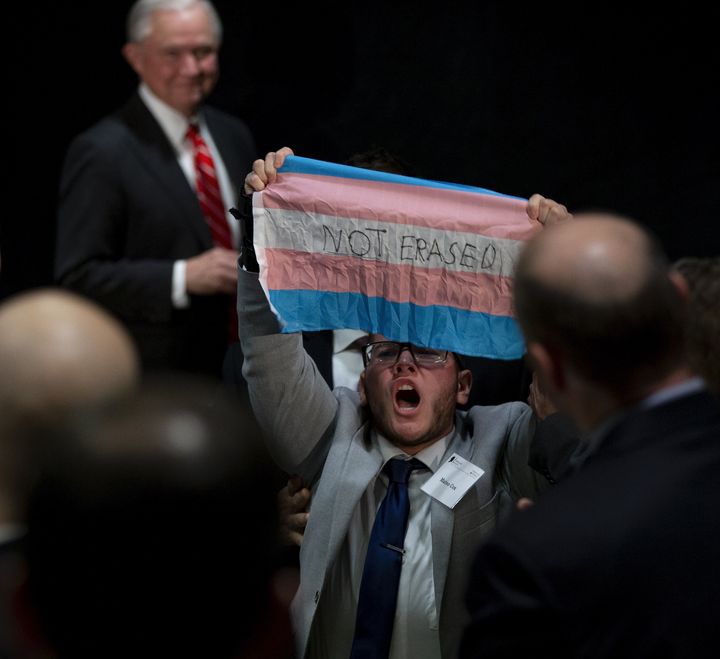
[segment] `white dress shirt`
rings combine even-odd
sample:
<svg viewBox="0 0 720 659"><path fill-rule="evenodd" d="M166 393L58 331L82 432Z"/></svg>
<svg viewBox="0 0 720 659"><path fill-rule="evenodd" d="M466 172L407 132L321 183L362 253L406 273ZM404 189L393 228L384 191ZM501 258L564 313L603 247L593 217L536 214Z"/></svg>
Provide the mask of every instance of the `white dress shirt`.
<svg viewBox="0 0 720 659"><path fill-rule="evenodd" d="M389 655L391 659L437 659L441 654L432 560L431 498L419 489L438 468L452 433L414 455L429 468L411 472L408 489L410 504L410 511L404 545L405 552L400 579L392 642ZM354 630L357 604L367 546L377 511L387 491L388 477L382 471L368 487L353 515L347 535L326 580L311 634L308 656L312 659L335 659L350 656ZM374 431L371 438L379 447L385 463L396 456L408 456Z"/></svg>
<svg viewBox="0 0 720 659"><path fill-rule="evenodd" d="M195 171L192 146L185 136L190 122L195 123L199 126L201 136L207 144L214 162L224 206L227 210L237 203L225 165L201 115L190 120L182 114L159 99L146 84L141 83L138 91L140 96L174 148L180 166L193 190L195 190ZM186 290L186 260L174 261L171 293L173 304L176 308L185 308L191 303ZM240 228L238 222L225 210L231 232L233 245L238 246Z"/></svg>
<svg viewBox="0 0 720 659"><path fill-rule="evenodd" d="M362 352L352 345L356 340L367 335L365 331L352 329L333 330L333 354L332 363L333 383L334 387L343 386L357 391L360 374L364 368Z"/></svg>

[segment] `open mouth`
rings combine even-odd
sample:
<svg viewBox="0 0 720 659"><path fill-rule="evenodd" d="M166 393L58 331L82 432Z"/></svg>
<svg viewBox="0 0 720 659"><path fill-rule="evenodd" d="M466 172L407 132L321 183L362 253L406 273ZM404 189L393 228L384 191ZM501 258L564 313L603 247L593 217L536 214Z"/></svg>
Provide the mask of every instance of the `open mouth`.
<svg viewBox="0 0 720 659"><path fill-rule="evenodd" d="M420 404L420 395L410 384L403 384L396 390L395 398L397 407L401 409L414 409Z"/></svg>

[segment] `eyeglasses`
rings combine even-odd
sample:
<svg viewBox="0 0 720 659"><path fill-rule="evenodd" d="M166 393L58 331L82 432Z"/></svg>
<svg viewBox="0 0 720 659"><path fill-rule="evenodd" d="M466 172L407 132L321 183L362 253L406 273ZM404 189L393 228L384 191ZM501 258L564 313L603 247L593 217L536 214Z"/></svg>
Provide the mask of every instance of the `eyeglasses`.
<svg viewBox="0 0 720 659"><path fill-rule="evenodd" d="M448 354L448 350L437 350L415 346L409 343L402 343L390 341L381 341L369 343L363 348L363 361L366 368L369 365L394 365L398 360L403 350L407 349L410 353L416 365L423 366L433 366L446 362Z"/></svg>

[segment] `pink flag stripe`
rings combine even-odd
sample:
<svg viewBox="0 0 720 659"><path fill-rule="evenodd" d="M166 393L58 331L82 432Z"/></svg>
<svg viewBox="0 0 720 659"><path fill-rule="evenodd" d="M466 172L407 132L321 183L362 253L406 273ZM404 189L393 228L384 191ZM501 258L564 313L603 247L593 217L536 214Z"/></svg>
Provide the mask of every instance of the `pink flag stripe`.
<svg viewBox="0 0 720 659"><path fill-rule="evenodd" d="M526 213L527 201L516 198L439 188L410 186L402 184L344 178L339 186L337 177L289 173L279 173L276 185L263 191L261 198L255 201L256 206L272 209L297 209L305 212L384 221L451 231L469 232L491 237L519 240L528 240L542 226L536 221L530 220Z"/></svg>
<svg viewBox="0 0 720 659"><path fill-rule="evenodd" d="M414 269L409 265L391 265L376 261L363 261L363 269L357 269L357 258L277 249L264 249L258 256L266 265L267 280L264 284L271 290L293 289L348 293L358 293L371 297L381 297L393 302L407 302L422 306L454 306L469 310L503 316L513 316L511 290L512 278L492 276L481 273L452 272L439 269Z"/></svg>

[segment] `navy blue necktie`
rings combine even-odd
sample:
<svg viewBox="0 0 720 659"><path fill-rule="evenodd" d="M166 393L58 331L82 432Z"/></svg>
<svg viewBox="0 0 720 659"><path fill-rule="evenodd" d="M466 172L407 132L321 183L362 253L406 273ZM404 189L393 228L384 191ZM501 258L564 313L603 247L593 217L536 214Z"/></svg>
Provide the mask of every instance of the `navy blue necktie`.
<svg viewBox="0 0 720 659"><path fill-rule="evenodd" d="M368 546L360 589L351 659L380 659L388 657L393 630L398 587L404 552L404 540L409 512L408 481L412 470L426 467L420 460L391 459L382 470L389 476L388 489L376 516Z"/></svg>

